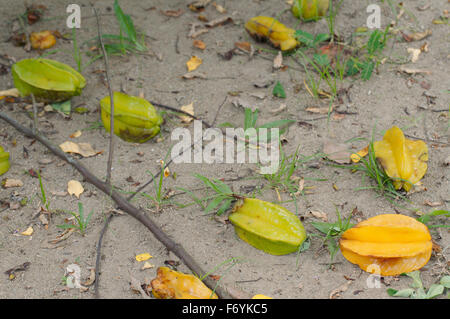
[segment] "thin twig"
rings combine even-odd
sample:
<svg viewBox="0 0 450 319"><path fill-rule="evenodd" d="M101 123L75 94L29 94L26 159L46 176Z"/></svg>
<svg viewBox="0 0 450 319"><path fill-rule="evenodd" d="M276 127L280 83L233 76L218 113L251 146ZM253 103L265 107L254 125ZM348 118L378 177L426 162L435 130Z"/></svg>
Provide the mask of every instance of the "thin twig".
<svg viewBox="0 0 450 319"><path fill-rule="evenodd" d="M33 114L33 133L36 134L38 133L38 125L37 112L37 108L34 94L32 92L31 95L32 100Z"/></svg>
<svg viewBox="0 0 450 319"><path fill-rule="evenodd" d="M114 216L115 215L111 213L108 217L101 231L99 239L97 245L97 252L95 270L95 287L94 285L95 293L95 298L99 299L100 298L99 291L99 280L100 266L101 252L101 248L103 237L107 229L109 224Z"/></svg>
<svg viewBox="0 0 450 319"><path fill-rule="evenodd" d="M215 125L218 115L219 114L222 107L225 103L228 97L229 96L226 96L223 102L219 106L216 113L212 123L212 125Z"/></svg>
<svg viewBox="0 0 450 319"><path fill-rule="evenodd" d="M103 55L105 68L106 81L107 81L110 98L110 128L109 147L109 151L107 164L106 183L111 185L111 174L113 157L114 145L114 99L109 74L108 59L106 51L104 45L102 37L100 22L96 8L91 4L96 18L99 39Z"/></svg>
<svg viewBox="0 0 450 319"><path fill-rule="evenodd" d="M177 257L181 259L192 272L200 276L206 273L202 268L184 248L183 246L177 243L166 234L149 216L129 202L114 190L112 186L104 182L92 173L81 163L69 155L63 152L59 147L55 145L42 135L38 134L34 134L31 130L23 126L3 112L0 112L0 118L12 126L26 136L36 139L54 154L68 163L78 171L85 179L89 183L93 185L107 195L117 204L118 208L126 212L147 227L155 237L159 241L170 251L172 251ZM222 286L216 287L216 282L209 278L205 278L204 282L210 289L214 289L220 298L231 298L228 293Z"/></svg>

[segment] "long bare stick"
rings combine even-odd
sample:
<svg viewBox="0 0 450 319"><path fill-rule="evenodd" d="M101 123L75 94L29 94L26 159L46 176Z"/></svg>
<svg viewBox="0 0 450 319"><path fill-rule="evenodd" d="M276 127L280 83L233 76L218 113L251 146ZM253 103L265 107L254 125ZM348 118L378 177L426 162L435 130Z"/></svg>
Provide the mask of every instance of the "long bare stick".
<svg viewBox="0 0 450 319"><path fill-rule="evenodd" d="M157 240L159 240L168 250L173 252L177 257L181 259L192 272L200 276L206 273L202 268L184 248L183 246L177 243L165 234L146 214L137 208L115 191L111 185L104 182L88 170L83 164L64 152L45 137L39 134L34 134L33 131L20 124L15 120L11 118L3 112L0 112L0 118L22 133L26 136L36 139L53 153L74 167L85 179L85 180L93 185L110 197L116 203L118 208L122 210L139 221L150 230ZM214 289L220 298L230 298L229 293L222 287L217 285L217 282L207 277L203 280L209 288Z"/></svg>
<svg viewBox="0 0 450 319"><path fill-rule="evenodd" d="M104 59L106 80L107 81L110 98L110 126L109 149L107 165L106 183L111 185L111 174L113 157L114 145L114 99L109 75L108 58L104 45L102 37L100 22L96 8L93 5L92 8L96 17L97 25L98 35Z"/></svg>

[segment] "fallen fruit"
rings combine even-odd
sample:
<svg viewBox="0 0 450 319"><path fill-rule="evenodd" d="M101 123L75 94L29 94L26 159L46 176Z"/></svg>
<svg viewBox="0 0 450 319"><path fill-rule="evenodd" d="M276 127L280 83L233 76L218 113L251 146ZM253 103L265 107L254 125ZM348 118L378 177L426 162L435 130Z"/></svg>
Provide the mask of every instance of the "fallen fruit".
<svg viewBox="0 0 450 319"><path fill-rule="evenodd" d="M56 39L54 35L49 31L43 31L39 32L32 32L30 35L30 39L31 45L33 49L44 50L53 47L56 43Z"/></svg>
<svg viewBox="0 0 450 319"><path fill-rule="evenodd" d="M40 58L34 59L25 59L15 63L12 67L12 74L15 86L19 91L21 96L24 97L33 94L38 102L59 102L67 100L73 96L80 95L86 83L84 77L79 73L69 66L60 62L53 60Z"/></svg>
<svg viewBox="0 0 450 319"><path fill-rule="evenodd" d="M172 270L167 267L159 267L157 271L157 277L151 281L152 292L156 299L218 299L218 296L211 290L198 278L192 275L186 274Z"/></svg>
<svg viewBox="0 0 450 319"><path fill-rule="evenodd" d="M300 18L304 21L318 20L325 15L328 9L329 5L329 0L294 0L294 3L292 7L292 11L294 15L298 18Z"/></svg>
<svg viewBox="0 0 450 319"><path fill-rule="evenodd" d="M3 147L0 146L0 175L2 175L8 171L10 167L9 157L10 157L9 153L5 151L4 151Z"/></svg>
<svg viewBox="0 0 450 319"><path fill-rule="evenodd" d="M294 48L300 44L295 37L295 30L287 27L275 19L270 17L264 16L258 16L252 18L245 23L245 28L250 35L259 41L264 41L268 40L274 47L279 48L283 51L290 50Z"/></svg>
<svg viewBox="0 0 450 319"><path fill-rule="evenodd" d="M291 253L297 251L306 238L306 232L301 222L298 217L286 209L278 205L257 199L247 198L238 201L229 217L229 219L234 226L237 234L240 238L256 248L273 255L282 255Z"/></svg>
<svg viewBox="0 0 450 319"><path fill-rule="evenodd" d="M409 216L397 214L383 214L368 219L359 223L345 232L340 239L340 248L343 255L350 262L356 264L365 271L379 274L383 276L394 276L406 272L410 272L419 269L425 265L431 257L432 247L431 237L428 229L426 225Z"/></svg>
<svg viewBox="0 0 450 319"><path fill-rule="evenodd" d="M394 126L385 133L383 140L374 142L374 146L375 156L385 171L388 176L395 180L393 183L396 189L404 188L407 191L423 177L427 170L428 152L427 146L424 142L419 140L415 141L406 139L400 128Z"/></svg>
<svg viewBox="0 0 450 319"><path fill-rule="evenodd" d="M159 133L163 119L156 111L153 105L143 98L131 96L118 92L114 92L114 133L122 139L129 142L142 143L150 139ZM107 96L100 101L101 107L101 118L106 131L110 132L110 96Z"/></svg>

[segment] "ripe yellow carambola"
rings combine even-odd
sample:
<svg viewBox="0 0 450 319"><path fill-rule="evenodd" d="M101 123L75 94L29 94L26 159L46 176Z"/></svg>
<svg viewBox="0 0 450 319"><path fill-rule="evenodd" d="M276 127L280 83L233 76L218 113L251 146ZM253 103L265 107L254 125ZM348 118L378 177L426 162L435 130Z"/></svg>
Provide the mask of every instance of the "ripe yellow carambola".
<svg viewBox="0 0 450 319"><path fill-rule="evenodd" d="M315 20L319 19L325 15L328 9L329 5L329 0L294 0L294 3L292 7L292 11L295 16L305 21Z"/></svg>
<svg viewBox="0 0 450 319"><path fill-rule="evenodd" d="M142 98L132 96L119 92L113 92L114 106L114 133L122 139L129 142L142 143L148 140L160 132L160 126L164 119L158 114L153 105L146 100ZM101 118L106 131L110 132L110 96L108 95L100 101L101 107Z"/></svg>
<svg viewBox="0 0 450 319"><path fill-rule="evenodd" d="M34 59L25 59L18 62L13 65L11 70L15 86L23 97L28 96L33 93L37 101L46 103L55 102L59 102L67 100L74 96L79 95L86 84L84 77L79 73L69 66L63 63L53 60L40 58Z"/></svg>
<svg viewBox="0 0 450 319"><path fill-rule="evenodd" d="M0 175L2 175L8 171L10 167L9 157L9 153L5 151L4 151L3 147L0 146Z"/></svg>
<svg viewBox="0 0 450 319"><path fill-rule="evenodd" d="M299 44L295 37L295 30L287 27L275 19L270 17L264 16L258 16L252 18L245 23L245 28L250 35L259 41L269 41L274 47L278 48L283 51L290 50L298 46Z"/></svg>
<svg viewBox="0 0 450 319"><path fill-rule="evenodd" d="M286 209L278 205L257 199L250 198L246 198L238 201L229 217L229 219L234 226L237 234L240 238L256 248L273 255L282 255L291 253L297 251L306 238L306 232L301 222L298 217Z"/></svg>
<svg viewBox="0 0 450 319"><path fill-rule="evenodd" d="M425 175L427 169L428 153L427 145L424 142L419 140L415 141L406 139L401 129L395 126L385 132L383 140L374 142L374 146L375 156L385 171L388 176L394 179L394 185L396 189L404 188L407 191Z"/></svg>
<svg viewBox="0 0 450 319"><path fill-rule="evenodd" d="M432 245L431 237L427 226L413 218L408 216L397 214L383 214L368 219L347 230L342 236L340 240L340 248L344 257L351 262L358 265L365 271L373 273L379 272L380 275L387 276L391 276L398 275L405 272L410 272L419 269L425 265L431 257Z"/></svg>
<svg viewBox="0 0 450 319"><path fill-rule="evenodd" d="M218 296L214 293L197 277L172 270L167 267L159 267L157 271L157 277L151 281L152 292L156 299L218 299Z"/></svg>

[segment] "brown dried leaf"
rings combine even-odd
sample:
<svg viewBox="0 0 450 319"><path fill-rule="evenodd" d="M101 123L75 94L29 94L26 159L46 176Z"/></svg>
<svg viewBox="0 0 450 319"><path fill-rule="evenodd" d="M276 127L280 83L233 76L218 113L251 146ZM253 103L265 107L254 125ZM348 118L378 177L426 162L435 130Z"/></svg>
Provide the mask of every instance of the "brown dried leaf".
<svg viewBox="0 0 450 319"><path fill-rule="evenodd" d="M328 222L328 217L326 213L318 211L310 211L309 213L313 216L317 218L322 220L324 222Z"/></svg>
<svg viewBox="0 0 450 319"><path fill-rule="evenodd" d="M278 70L276 69L280 69L283 65L283 59L282 52L280 51L278 51L278 53L273 62L273 69Z"/></svg>
<svg viewBox="0 0 450 319"><path fill-rule="evenodd" d="M206 49L206 45L203 41L199 40L194 40L193 42L193 46L201 50L205 50Z"/></svg>
<svg viewBox="0 0 450 319"><path fill-rule="evenodd" d="M340 164L345 164L350 162L350 160L351 152L348 151L347 146L346 144L338 143L332 140L329 140L329 139L324 142L323 151L326 155L327 153L327 158L332 161L336 162Z"/></svg>
<svg viewBox="0 0 450 319"><path fill-rule="evenodd" d="M183 75L182 78L185 79L195 79L193 78L207 79L207 77L205 73L197 71L192 71L194 72L189 72Z"/></svg>
<svg viewBox="0 0 450 319"><path fill-rule="evenodd" d="M4 182L2 182L4 188L21 187L24 185L22 181L18 179L11 179L7 178Z"/></svg>
<svg viewBox="0 0 450 319"><path fill-rule="evenodd" d="M66 153L75 153L80 155L84 157L89 157L94 156L101 153L102 152L95 151L89 143L76 143L69 141L67 141L59 145L62 150Z"/></svg>
<svg viewBox="0 0 450 319"><path fill-rule="evenodd" d="M225 8L224 7L220 5L215 2L212 3L212 4L220 14L221 12L222 14L227 12Z"/></svg>
<svg viewBox="0 0 450 319"><path fill-rule="evenodd" d="M75 232L75 228L65 229L60 235L58 235L55 239L47 241L52 244L56 244L62 241L67 239L68 238Z"/></svg>
<svg viewBox="0 0 450 319"><path fill-rule="evenodd" d="M161 9L161 13L166 16L173 17L177 17L181 16L184 12L183 10L179 9L177 10L170 10L162 11Z"/></svg>
<svg viewBox="0 0 450 319"><path fill-rule="evenodd" d="M428 200L425 200L424 202L424 206L425 205L432 207L438 207L443 205L443 202L432 202Z"/></svg>
<svg viewBox="0 0 450 319"><path fill-rule="evenodd" d="M329 299L335 299L341 296L341 293L346 291L349 287L352 284L353 280L346 280L348 281L337 288L333 290L330 294Z"/></svg>
<svg viewBox="0 0 450 319"><path fill-rule="evenodd" d="M80 196L84 191L84 189L80 182L75 180L72 180L68 182L68 188L67 190L70 195L75 195L78 199Z"/></svg>
<svg viewBox="0 0 450 319"><path fill-rule="evenodd" d="M182 106L181 109L181 110L186 112L192 115L194 115L194 109L193 102L190 103L190 104ZM193 120L193 118L186 115L181 115L181 121L184 123L191 123Z"/></svg>
<svg viewBox="0 0 450 319"><path fill-rule="evenodd" d="M428 29L422 32L418 32L410 34L406 34L402 33L404 39L408 42L415 41L419 41L427 37L432 34L432 30L430 29Z"/></svg>
<svg viewBox="0 0 450 319"><path fill-rule="evenodd" d="M204 25L207 27L212 28L217 26L226 24L233 21L233 20L230 16L226 16L224 17L218 18L209 22Z"/></svg>

